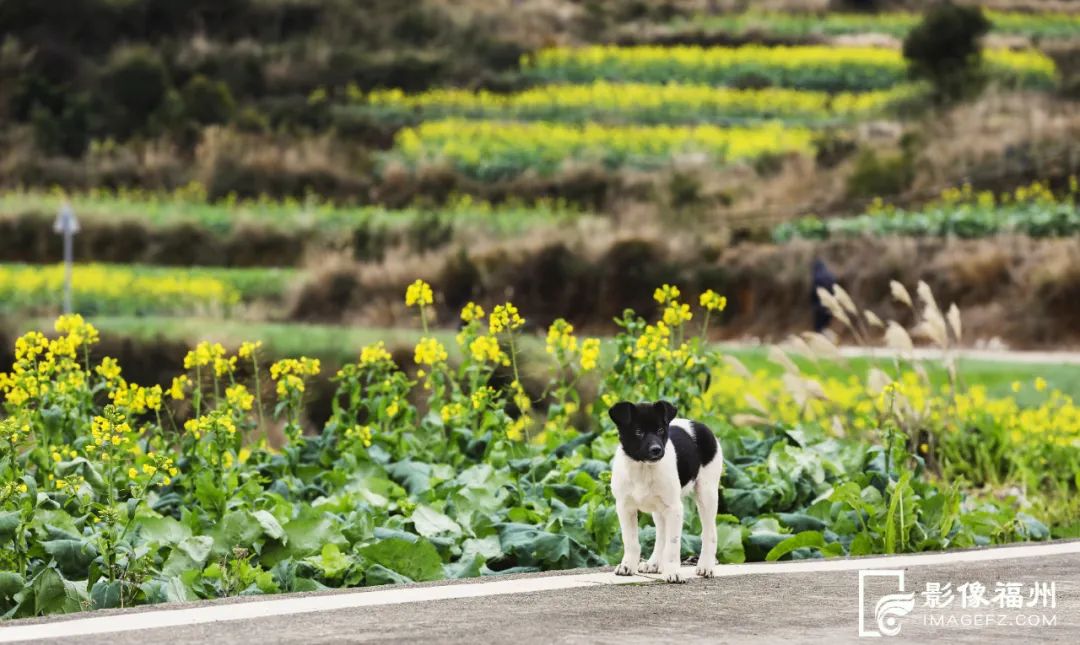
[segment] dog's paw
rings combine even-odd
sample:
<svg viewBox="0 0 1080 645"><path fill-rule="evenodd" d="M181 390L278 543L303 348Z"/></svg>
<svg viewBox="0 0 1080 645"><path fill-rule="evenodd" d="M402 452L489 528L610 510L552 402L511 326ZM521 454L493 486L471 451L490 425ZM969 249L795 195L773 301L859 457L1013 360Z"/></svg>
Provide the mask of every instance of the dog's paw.
<svg viewBox="0 0 1080 645"><path fill-rule="evenodd" d="M678 583L685 582L678 567L672 567L670 568L665 568L663 575L665 582L672 583Z"/></svg>
<svg viewBox="0 0 1080 645"><path fill-rule="evenodd" d="M649 561L640 563L638 568L638 572L643 573L647 573L654 574L659 572L660 568L659 563Z"/></svg>
<svg viewBox="0 0 1080 645"><path fill-rule="evenodd" d="M696 575L706 578L712 578L714 575L714 565L706 563L699 563L695 570Z"/></svg>
<svg viewBox="0 0 1080 645"><path fill-rule="evenodd" d="M620 576L629 576L634 574L634 565L624 562L618 565L615 569L614 574Z"/></svg>

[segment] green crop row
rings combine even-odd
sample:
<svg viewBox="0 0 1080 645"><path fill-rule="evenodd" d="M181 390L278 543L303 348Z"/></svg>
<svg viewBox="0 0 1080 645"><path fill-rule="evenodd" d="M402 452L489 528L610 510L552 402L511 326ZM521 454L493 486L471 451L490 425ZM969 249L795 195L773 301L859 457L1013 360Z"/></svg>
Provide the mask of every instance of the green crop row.
<svg viewBox="0 0 1080 645"><path fill-rule="evenodd" d="M998 197L989 192L975 194L969 186L957 190L947 191L943 199L914 210L902 209L876 203L865 213L854 217L821 219L813 215L779 225L773 230L773 237L778 243L798 239L822 240L837 237L879 236L944 237L977 238L1003 234L1017 234L1035 237L1068 237L1080 234L1080 209L1077 204L1075 178L1072 190L1066 196L1055 196L1045 184L1036 183Z"/></svg>
<svg viewBox="0 0 1080 645"><path fill-rule="evenodd" d="M813 14L766 12L747 12L738 14L700 15L672 26L679 27L690 26L736 34L765 34L782 36L849 35L868 33L879 33L902 37L922 20L921 14L902 12L862 13L835 13ZM985 12L994 33L1040 38L1071 38L1080 35L1080 13L1034 13L990 11Z"/></svg>

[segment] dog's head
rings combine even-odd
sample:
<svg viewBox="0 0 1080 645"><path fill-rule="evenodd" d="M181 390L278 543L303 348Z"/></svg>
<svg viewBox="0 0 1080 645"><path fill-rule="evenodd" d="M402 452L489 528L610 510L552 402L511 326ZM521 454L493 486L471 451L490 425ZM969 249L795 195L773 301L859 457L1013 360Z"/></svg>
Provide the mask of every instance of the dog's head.
<svg viewBox="0 0 1080 645"><path fill-rule="evenodd" d="M619 431L621 445L626 455L635 461L654 462L663 458L668 440L668 426L677 415L676 407L666 401L636 404L624 401L615 404L609 410L609 415Z"/></svg>

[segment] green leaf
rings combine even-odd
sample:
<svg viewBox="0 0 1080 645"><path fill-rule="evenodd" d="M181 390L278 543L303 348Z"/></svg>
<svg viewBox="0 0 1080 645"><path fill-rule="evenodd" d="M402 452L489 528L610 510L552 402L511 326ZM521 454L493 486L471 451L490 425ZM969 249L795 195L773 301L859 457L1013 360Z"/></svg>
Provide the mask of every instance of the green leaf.
<svg viewBox="0 0 1080 645"><path fill-rule="evenodd" d="M23 590L26 585L24 577L16 572L0 571L0 597L10 598L19 592Z"/></svg>
<svg viewBox="0 0 1080 645"><path fill-rule="evenodd" d="M201 569L209 556L215 542L210 536L194 536L183 539L174 547L162 569L162 573L167 576L177 576L185 571L193 569Z"/></svg>
<svg viewBox="0 0 1080 645"><path fill-rule="evenodd" d="M773 496L773 491L762 488L741 489L737 488L725 488L723 492L725 507L733 514L739 517L747 517L759 515L766 508Z"/></svg>
<svg viewBox="0 0 1080 645"><path fill-rule="evenodd" d="M829 542L825 544L825 546L820 548L821 553L827 558L840 556L844 555L844 549L842 544L838 542Z"/></svg>
<svg viewBox="0 0 1080 645"><path fill-rule="evenodd" d="M418 534L425 537L430 537L445 533L449 533L456 536L461 535L462 531L460 525L448 516L424 504L419 504L413 512L411 518Z"/></svg>
<svg viewBox="0 0 1080 645"><path fill-rule="evenodd" d="M849 555L853 556L866 555L872 554L874 551L874 541L865 533L859 533L854 538L849 548Z"/></svg>
<svg viewBox="0 0 1080 645"><path fill-rule="evenodd" d="M338 526L336 521L326 516L318 516L294 520L285 525L284 530L287 540L287 553L297 557L319 553L325 544L334 544L340 547L345 547L348 543Z"/></svg>
<svg viewBox="0 0 1080 645"><path fill-rule="evenodd" d="M220 512L225 509L226 501L226 494L223 488L213 472L206 470L195 476L195 497L201 507L209 511Z"/></svg>
<svg viewBox="0 0 1080 645"><path fill-rule="evenodd" d="M806 531L824 531L826 528L826 523L819 519L803 513L778 513L777 517L783 525L798 533Z"/></svg>
<svg viewBox="0 0 1080 645"><path fill-rule="evenodd" d="M105 483L96 466L83 457L78 457L69 461L61 461L55 465L57 477L65 477L71 474L75 473L83 477L90 486L97 490L101 490L105 488Z"/></svg>
<svg viewBox="0 0 1080 645"><path fill-rule="evenodd" d="M743 527L738 524L726 524L719 524L717 528L718 544L718 558L720 563L742 563L746 561L746 556L743 544Z"/></svg>
<svg viewBox="0 0 1080 645"><path fill-rule="evenodd" d="M57 510L38 508L35 512L35 521L39 522L47 528L51 538L58 539L61 537L68 537L72 539L78 539L81 535L81 530L72 517L66 512L62 510ZM67 534L62 536L57 534L59 532Z"/></svg>
<svg viewBox="0 0 1080 645"><path fill-rule="evenodd" d="M268 594L280 593L281 589L277 584L272 574L267 571L262 571L255 575L254 585L261 593Z"/></svg>
<svg viewBox="0 0 1080 645"><path fill-rule="evenodd" d="M89 566L98 555L96 548L85 540L60 539L41 542L44 551L52 556L64 576L74 579L85 579L88 574Z"/></svg>
<svg viewBox="0 0 1080 645"><path fill-rule="evenodd" d="M445 565L444 568L445 577L449 579L458 579L476 577L480 576L483 568L487 561L485 557L479 554L473 554L469 555L463 555L457 562Z"/></svg>
<svg viewBox="0 0 1080 645"><path fill-rule="evenodd" d="M912 475L910 471L905 471L892 489L886 517L885 550L886 554L892 554L900 550L905 550L909 534L914 523L914 493L909 484Z"/></svg>
<svg viewBox="0 0 1080 645"><path fill-rule="evenodd" d="M1030 540L1046 540L1050 538L1050 532L1046 525L1037 519L1025 513L1021 512L1016 515L1018 521L1021 522L1024 528L1024 537Z"/></svg>
<svg viewBox="0 0 1080 645"><path fill-rule="evenodd" d="M394 584L411 583L413 580L379 564L374 564L365 570L365 585L372 586L390 584Z"/></svg>
<svg viewBox="0 0 1080 645"><path fill-rule="evenodd" d="M213 556L220 557L227 555L235 547L253 547L255 543L264 533L263 527L253 516L251 512L244 510L237 510L226 514L211 534L214 539Z"/></svg>
<svg viewBox="0 0 1080 645"><path fill-rule="evenodd" d="M395 480L402 485L414 496L422 497L431 490L432 465L409 460L405 460L385 466L387 473Z"/></svg>
<svg viewBox="0 0 1080 645"><path fill-rule="evenodd" d="M803 531L782 541L772 548L767 554L765 558L766 561L775 561L798 548L807 547L823 548L825 545L824 536L818 531Z"/></svg>
<svg viewBox="0 0 1080 645"><path fill-rule="evenodd" d="M164 579L153 579L139 586L144 593L148 603L177 602L193 601L198 598L183 581L179 576L171 576Z"/></svg>
<svg viewBox="0 0 1080 645"><path fill-rule="evenodd" d="M5 542L11 540L14 536L18 528L20 521L20 511L6 511L0 513L0 541Z"/></svg>
<svg viewBox="0 0 1080 645"><path fill-rule="evenodd" d="M122 584L119 580L111 582L105 579L101 579L96 582L90 592L90 597L94 609L101 609L119 607L121 596Z"/></svg>
<svg viewBox="0 0 1080 645"><path fill-rule="evenodd" d="M139 529L139 534L143 541L157 544L162 546L167 545L174 545L192 535L191 528L170 517L139 517L136 522Z"/></svg>
<svg viewBox="0 0 1080 645"><path fill-rule="evenodd" d="M348 569L353 563L352 559L341 553L340 548L335 544L326 544L323 547L319 556L312 556L305 559L305 561L320 569L326 578L340 578Z"/></svg>
<svg viewBox="0 0 1080 645"><path fill-rule="evenodd" d="M276 518L270 512L263 510L252 511L252 515L262 528L265 535L273 539L280 540L287 540L286 534L283 528Z"/></svg>
<svg viewBox="0 0 1080 645"><path fill-rule="evenodd" d="M435 580L443 577L442 561L435 547L429 541L422 539L413 543L397 538L379 541L360 550L361 554L370 561L416 581Z"/></svg>
<svg viewBox="0 0 1080 645"><path fill-rule="evenodd" d="M82 611L84 601L88 600L84 591L73 583L64 579L58 570L47 566L34 579L31 584L34 597L35 614L42 615L61 613L71 613Z"/></svg>

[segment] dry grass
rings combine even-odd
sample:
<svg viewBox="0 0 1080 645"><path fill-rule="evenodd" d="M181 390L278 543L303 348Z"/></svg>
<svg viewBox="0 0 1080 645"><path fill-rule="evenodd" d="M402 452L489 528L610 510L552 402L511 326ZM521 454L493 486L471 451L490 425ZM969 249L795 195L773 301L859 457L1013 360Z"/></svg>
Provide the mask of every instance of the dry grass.
<svg viewBox="0 0 1080 645"><path fill-rule="evenodd" d="M1080 104L1037 93L1009 93L990 91L979 100L926 120L921 133L922 143L918 173L912 190L917 193L932 192L966 179L977 184L1008 184L1010 176L1023 181L1067 175L1080 166L1080 150L1074 144L1080 134Z"/></svg>
<svg viewBox="0 0 1080 645"><path fill-rule="evenodd" d="M487 306L511 299L529 314L530 324L540 327L561 316L585 330L611 331L611 320L628 307L646 315L653 313L652 289L665 282L679 284L690 300L707 287L726 293L730 303L717 334L727 338L755 337L774 341L810 328L811 261L822 257L850 296L881 319L913 324L913 312L889 296L891 282L896 281L911 289L924 280L936 295L942 312L955 304L965 312L965 343L974 344L1000 338L1017 347L1080 345L1080 245L1080 240L1039 240L1017 237L980 240L904 239L839 240L822 243L799 241L786 245L742 244L725 248L711 241L657 227L633 233L612 229L549 231L526 240L482 243L418 257L392 259L378 265L356 265L342 259L326 262L292 296L289 318L308 321L393 325L411 317L400 300L406 285L418 277L428 280L441 295L436 307L439 323L454 326L459 308L472 299Z"/></svg>

